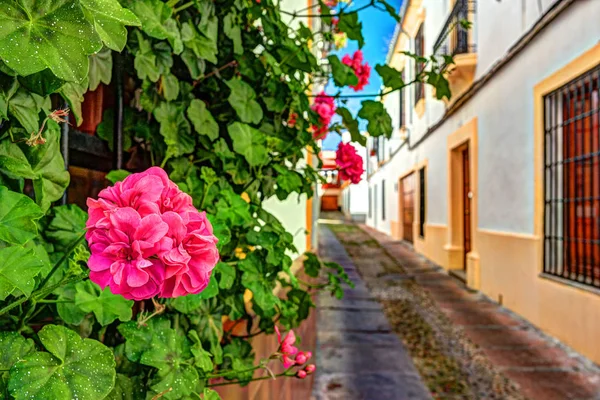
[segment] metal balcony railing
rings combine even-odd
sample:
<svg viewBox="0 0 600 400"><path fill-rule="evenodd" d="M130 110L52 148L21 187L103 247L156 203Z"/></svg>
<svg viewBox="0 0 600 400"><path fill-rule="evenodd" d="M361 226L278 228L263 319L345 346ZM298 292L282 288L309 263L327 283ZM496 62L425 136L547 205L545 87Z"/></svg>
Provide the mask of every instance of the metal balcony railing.
<svg viewBox="0 0 600 400"><path fill-rule="evenodd" d="M450 13L434 46L434 54L453 55L471 53L476 52L476 45L469 34L469 29L465 26L473 23L476 10L476 0L456 0L453 8Z"/></svg>

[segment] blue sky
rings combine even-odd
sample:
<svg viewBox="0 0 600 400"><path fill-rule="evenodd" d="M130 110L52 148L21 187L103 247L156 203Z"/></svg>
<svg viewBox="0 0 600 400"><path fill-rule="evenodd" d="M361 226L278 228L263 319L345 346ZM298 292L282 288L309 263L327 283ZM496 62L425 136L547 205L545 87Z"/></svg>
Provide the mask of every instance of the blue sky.
<svg viewBox="0 0 600 400"><path fill-rule="evenodd" d="M371 7L359 12L359 19L363 25L363 35L365 39L365 44L362 49L365 59L372 68L369 84L360 92L354 92L351 88L346 88L341 91L345 94L364 93L377 93L381 85L381 79L374 69L375 65L385 63L388 47L393 35L396 23L394 19L386 13ZM339 135L335 133L330 133L324 141L322 146L323 150L336 150L341 139ZM346 54L352 55L358 48L356 41L349 40L347 48L333 52L341 58ZM347 106L355 117L360 108L360 104L363 99L348 99ZM335 88L331 81L325 91L329 94L337 93L340 88ZM361 7L369 2L369 0L357 0L350 9ZM393 7L399 10L402 0L387 0ZM361 125L361 130L365 129L364 122Z"/></svg>

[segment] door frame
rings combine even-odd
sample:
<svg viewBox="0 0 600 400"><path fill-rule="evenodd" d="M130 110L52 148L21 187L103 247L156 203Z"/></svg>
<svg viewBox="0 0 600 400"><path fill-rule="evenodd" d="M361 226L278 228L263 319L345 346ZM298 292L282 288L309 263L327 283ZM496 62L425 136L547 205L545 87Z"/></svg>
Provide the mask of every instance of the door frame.
<svg viewBox="0 0 600 400"><path fill-rule="evenodd" d="M477 229L478 223L477 214L477 165L477 118L475 117L447 137L448 173L448 234L447 243L444 248L448 258L447 269L463 271L466 264L466 282L468 286L476 289L480 289L480 279L479 256L477 249ZM469 149L470 188L472 193L470 218L471 230L471 250L466 256L466 262L464 251L464 225L463 183L463 158L462 151L466 145Z"/></svg>
<svg viewBox="0 0 600 400"><path fill-rule="evenodd" d="M418 193L415 192L418 190L415 180L415 170L411 168L410 172L403 175L399 178L398 182L399 208L399 239L414 245L415 239L415 217L416 207L417 201L416 201ZM404 180L412 175L413 182L413 220L410 226L411 232L412 241L405 239L405 230L404 213L405 209L404 200Z"/></svg>

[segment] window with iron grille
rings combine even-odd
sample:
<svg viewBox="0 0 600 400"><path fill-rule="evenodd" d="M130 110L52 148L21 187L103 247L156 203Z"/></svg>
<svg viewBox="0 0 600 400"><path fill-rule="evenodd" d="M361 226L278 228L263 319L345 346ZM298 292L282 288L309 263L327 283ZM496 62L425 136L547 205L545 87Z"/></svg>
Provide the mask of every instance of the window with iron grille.
<svg viewBox="0 0 600 400"><path fill-rule="evenodd" d="M405 105L405 90L404 88L399 90L399 128L401 129L405 127L406 126ZM402 70L402 79L404 83L405 81L405 72L406 71Z"/></svg>
<svg viewBox="0 0 600 400"><path fill-rule="evenodd" d="M426 194L425 167L422 167L419 171L419 236L424 239L424 228L426 216Z"/></svg>
<svg viewBox="0 0 600 400"><path fill-rule="evenodd" d="M381 192L382 210L382 221L385 220L386 216L385 211L385 180L382 180L381 187Z"/></svg>
<svg viewBox="0 0 600 400"><path fill-rule="evenodd" d="M600 287L600 145L599 141L600 131L599 119L600 115L599 99L600 65L544 97L545 159L544 195L545 199L544 222L544 272L559 277L594 287Z"/></svg>
<svg viewBox="0 0 600 400"><path fill-rule="evenodd" d="M371 218L372 216L372 190L370 187L368 190L368 217Z"/></svg>
<svg viewBox="0 0 600 400"><path fill-rule="evenodd" d="M424 30L424 23L422 23L415 37L415 53L417 56L424 57L425 52L424 35L423 28ZM424 98L425 94L425 85L421 82L416 82L414 86L415 88L415 106L419 101L420 99ZM417 62L415 72L417 75L421 72L423 68L423 64Z"/></svg>

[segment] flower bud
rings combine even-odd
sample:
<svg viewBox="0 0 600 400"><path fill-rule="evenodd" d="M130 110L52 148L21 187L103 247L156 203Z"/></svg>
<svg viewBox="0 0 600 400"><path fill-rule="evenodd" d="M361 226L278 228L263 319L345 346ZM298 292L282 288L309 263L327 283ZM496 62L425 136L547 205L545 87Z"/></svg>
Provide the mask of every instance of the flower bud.
<svg viewBox="0 0 600 400"><path fill-rule="evenodd" d="M304 368L304 372L305 370L307 374L309 374L313 373L316 369L316 368L315 364L309 364Z"/></svg>
<svg viewBox="0 0 600 400"><path fill-rule="evenodd" d="M299 352L296 357L295 360L297 365L302 365L306 363L310 357L304 352Z"/></svg>
<svg viewBox="0 0 600 400"><path fill-rule="evenodd" d="M300 370L296 373L296 377L300 379L302 379L306 378L307 374L306 371L302 370Z"/></svg>

